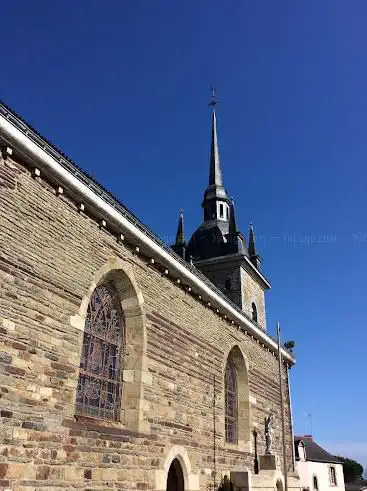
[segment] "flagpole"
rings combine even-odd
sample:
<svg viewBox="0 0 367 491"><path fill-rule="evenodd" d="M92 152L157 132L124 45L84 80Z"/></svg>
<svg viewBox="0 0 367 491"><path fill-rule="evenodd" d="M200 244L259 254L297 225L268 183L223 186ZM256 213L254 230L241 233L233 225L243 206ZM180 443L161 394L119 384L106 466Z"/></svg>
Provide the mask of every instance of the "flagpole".
<svg viewBox="0 0 367 491"><path fill-rule="evenodd" d="M288 473L287 464L286 449L285 426L284 403L283 387L282 368L282 356L280 336L280 325L277 321L277 327L278 349L279 373L279 387L280 391L281 411L282 433L283 455L283 465L284 483L285 491L288 491Z"/></svg>
<svg viewBox="0 0 367 491"><path fill-rule="evenodd" d="M294 473L295 469L295 451L294 440L293 419L292 406L291 391L290 382L289 371L289 367L287 367L287 389L289 407L290 417L291 440L292 442L292 470Z"/></svg>
<svg viewBox="0 0 367 491"><path fill-rule="evenodd" d="M217 490L216 489L216 378L214 374L213 379L213 491Z"/></svg>

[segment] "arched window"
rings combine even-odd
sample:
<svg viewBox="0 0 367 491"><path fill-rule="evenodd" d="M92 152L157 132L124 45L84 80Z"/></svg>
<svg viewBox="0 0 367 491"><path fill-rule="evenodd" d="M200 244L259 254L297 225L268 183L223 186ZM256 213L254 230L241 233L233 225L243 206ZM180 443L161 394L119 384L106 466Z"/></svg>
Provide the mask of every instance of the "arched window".
<svg viewBox="0 0 367 491"><path fill-rule="evenodd" d="M318 491L318 480L316 475L314 475L313 478L313 489L316 491Z"/></svg>
<svg viewBox="0 0 367 491"><path fill-rule="evenodd" d="M252 306L252 319L256 324L258 321L258 317L256 304L253 301Z"/></svg>
<svg viewBox="0 0 367 491"><path fill-rule="evenodd" d="M238 404L237 381L237 377L236 368L232 360L229 358L226 365L225 378L225 440L229 443L236 444L238 439L237 429L238 425Z"/></svg>
<svg viewBox="0 0 367 491"><path fill-rule="evenodd" d="M111 282L96 287L89 302L85 325L76 399L76 413L106 419L116 420L120 408L121 386L121 358L124 342L124 316L122 311L118 294Z"/></svg>

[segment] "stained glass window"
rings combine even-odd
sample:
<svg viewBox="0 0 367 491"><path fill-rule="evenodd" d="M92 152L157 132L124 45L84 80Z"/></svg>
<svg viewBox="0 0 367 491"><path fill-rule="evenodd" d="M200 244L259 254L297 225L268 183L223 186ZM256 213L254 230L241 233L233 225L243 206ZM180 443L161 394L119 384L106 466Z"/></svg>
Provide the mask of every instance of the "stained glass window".
<svg viewBox="0 0 367 491"><path fill-rule="evenodd" d="M89 303L85 325L76 399L76 413L106 419L116 419L120 405L121 381L120 369L122 361L122 352L124 344L124 318L117 292L112 284L102 284L95 289Z"/></svg>
<svg viewBox="0 0 367 491"><path fill-rule="evenodd" d="M237 381L237 375L235 366L232 360L229 359L226 366L225 379L225 436L226 442L236 444L237 442L238 412L238 404Z"/></svg>

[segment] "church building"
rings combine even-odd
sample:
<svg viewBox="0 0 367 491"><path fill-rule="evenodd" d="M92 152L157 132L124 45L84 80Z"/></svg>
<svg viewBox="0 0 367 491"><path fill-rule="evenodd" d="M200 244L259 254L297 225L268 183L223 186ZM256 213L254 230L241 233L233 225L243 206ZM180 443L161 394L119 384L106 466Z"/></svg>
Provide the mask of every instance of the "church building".
<svg viewBox="0 0 367 491"><path fill-rule="evenodd" d="M265 292L271 287L261 270L252 225L248 242L237 227L234 205L224 187L218 147L216 110L213 100L209 182L203 198L203 222L186 243L181 213L175 245L166 245L118 200L5 104L0 105L0 489L30 491L42 489L192 491L227 489L238 490L300 488L295 468L288 371L295 361L292 354L282 347L279 353L277 342L268 334L266 325Z"/></svg>

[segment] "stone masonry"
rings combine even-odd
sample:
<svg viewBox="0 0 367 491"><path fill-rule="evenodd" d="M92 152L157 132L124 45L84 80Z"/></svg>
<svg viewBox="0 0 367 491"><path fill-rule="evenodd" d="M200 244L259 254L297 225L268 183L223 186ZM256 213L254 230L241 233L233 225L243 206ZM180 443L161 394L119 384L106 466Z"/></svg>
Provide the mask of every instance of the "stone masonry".
<svg viewBox="0 0 367 491"><path fill-rule="evenodd" d="M179 456L184 468L186 490L207 490L224 475L243 470L254 472L255 459L253 430L257 431L257 454L264 454L264 419L271 409L275 414L275 453L281 457L281 422L277 356L255 339L230 323L194 294L155 265L128 241L121 242L100 223L89 209L81 210L76 200L57 188L61 184L35 176L32 168L15 149L14 154L0 159L0 489L25 490L95 490L165 490L168 466L173 457ZM127 344L123 362L124 383L120 417L118 422L75 416L75 398L86 309L93 288L105 278L110 278L118 284L127 321ZM248 378L248 404L241 416L249 420L248 439L238 446L224 443L224 370L228 354L234 347L244 355ZM284 364L283 380L286 415L287 463L292 463L292 443L287 371Z"/></svg>

